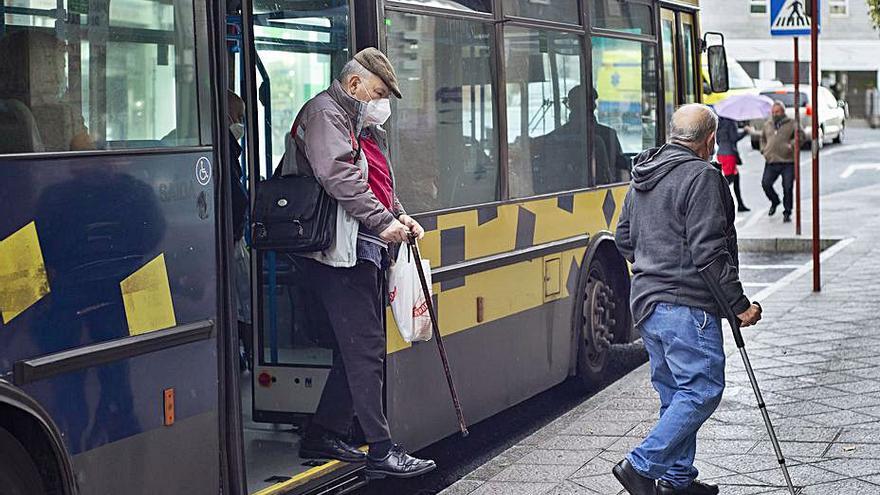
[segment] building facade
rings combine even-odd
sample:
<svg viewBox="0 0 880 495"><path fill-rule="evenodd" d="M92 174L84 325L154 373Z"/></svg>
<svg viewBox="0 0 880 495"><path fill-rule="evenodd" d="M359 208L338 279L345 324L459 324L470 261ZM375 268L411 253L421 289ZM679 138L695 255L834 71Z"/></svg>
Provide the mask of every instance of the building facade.
<svg viewBox="0 0 880 495"><path fill-rule="evenodd" d="M819 0L821 11L821 31L819 51L819 61L821 72L821 83L848 102L852 117L864 117L866 110L866 90L877 88L880 77L880 36L873 26L865 0ZM794 80L793 62L794 43L791 37L771 37L770 32L770 0L703 0L701 17L704 30L724 32L729 55L740 63L753 78L765 80L778 80L789 85ZM806 83L809 79L811 53L809 36L799 39L801 81ZM803 0L793 0L804 4Z"/></svg>

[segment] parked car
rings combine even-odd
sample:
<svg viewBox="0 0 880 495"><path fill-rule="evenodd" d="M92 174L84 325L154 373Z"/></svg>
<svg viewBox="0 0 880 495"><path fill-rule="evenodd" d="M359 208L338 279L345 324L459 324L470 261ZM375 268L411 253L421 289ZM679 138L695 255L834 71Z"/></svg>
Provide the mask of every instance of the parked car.
<svg viewBox="0 0 880 495"><path fill-rule="evenodd" d="M812 131L811 118L814 111L818 111L819 123L819 143L820 147L824 145L826 141L831 140L835 143L841 143L845 140L846 121L848 114L846 102L842 100L838 101L830 90L822 86L818 87L818 106L811 101L810 87L805 85L800 88L801 126L806 136L804 147L808 146L812 138ZM794 118L794 86L787 85L779 88L762 90L760 94L781 102L786 105L786 115L790 118ZM760 150L760 140L759 135L752 135L751 142L753 149ZM759 131L763 126L766 120L757 120L751 122L752 127Z"/></svg>

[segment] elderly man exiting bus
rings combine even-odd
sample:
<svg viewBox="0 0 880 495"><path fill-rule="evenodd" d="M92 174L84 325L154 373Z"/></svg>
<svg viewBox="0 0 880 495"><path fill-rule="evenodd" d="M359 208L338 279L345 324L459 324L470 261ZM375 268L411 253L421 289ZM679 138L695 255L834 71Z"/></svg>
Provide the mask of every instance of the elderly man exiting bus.
<svg viewBox="0 0 880 495"><path fill-rule="evenodd" d="M729 303L745 326L754 325L761 317L760 307L746 299L739 278L734 204L725 179L708 161L714 150L717 118L710 108L696 103L681 107L673 116L667 145L644 152L636 158L630 190L627 194L616 232L617 248L632 265L632 311L649 355L653 385L660 397L660 419L646 439L613 468L613 474L632 495L671 494L718 494L718 488L696 480L698 472L694 465L697 431L718 406L723 392L725 359L718 306L698 271L711 265L723 267L716 275Z"/></svg>
<svg viewBox="0 0 880 495"><path fill-rule="evenodd" d="M392 443L383 407L383 365L386 349L381 288L388 257L388 243L403 243L411 235L422 237L423 228L405 213L395 194L385 132L380 127L391 115L389 96L401 97L396 74L389 60L379 50L368 48L356 54L329 88L306 103L296 118L287 139L281 174L312 173L321 185L341 206L333 244L329 249L301 258L301 268L327 314L338 349L315 416L301 443L300 455L306 458L329 458L349 462L366 462L366 474L372 477L410 477L420 475L436 468L433 461L414 458ZM367 456L346 442L355 413L370 447Z"/></svg>

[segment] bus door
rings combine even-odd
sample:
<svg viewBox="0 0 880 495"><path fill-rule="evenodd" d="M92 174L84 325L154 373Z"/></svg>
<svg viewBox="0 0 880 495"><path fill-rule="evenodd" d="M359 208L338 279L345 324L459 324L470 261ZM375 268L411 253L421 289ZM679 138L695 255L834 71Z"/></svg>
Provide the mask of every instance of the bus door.
<svg viewBox="0 0 880 495"><path fill-rule="evenodd" d="M693 13L663 7L661 11L661 29L665 106L664 104L666 122L668 123L675 109L682 104L693 103L701 101L699 69L698 54L699 39Z"/></svg>
<svg viewBox="0 0 880 495"><path fill-rule="evenodd" d="M307 460L298 458L299 440L316 408L331 367L334 354L332 335L325 315L309 291L310 281L301 277L296 257L276 252L259 253L239 246L239 252L250 253L250 290L252 305L249 315L239 314L252 322L253 354L241 378L242 404L248 487L251 493L280 485L285 487L306 485L332 468L345 472L348 467L320 460ZM328 87L333 77L349 59L350 33L349 7L347 1L305 2L296 0L245 3L244 9L252 9L251 15L231 15L228 19L230 62L229 87L242 97L256 125L246 130L242 147L252 149L251 163L247 163L248 153L243 153L249 195L252 201L262 182L271 176L285 152L285 138L298 112L307 101ZM251 48L251 65L243 55Z"/></svg>

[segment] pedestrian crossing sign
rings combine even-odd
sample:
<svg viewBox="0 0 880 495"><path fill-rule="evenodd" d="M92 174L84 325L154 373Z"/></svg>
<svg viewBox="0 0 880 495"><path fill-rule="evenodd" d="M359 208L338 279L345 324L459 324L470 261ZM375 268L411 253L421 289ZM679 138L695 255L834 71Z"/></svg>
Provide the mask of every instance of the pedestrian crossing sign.
<svg viewBox="0 0 880 495"><path fill-rule="evenodd" d="M806 2L803 0L771 0L770 13L770 27L772 36L809 36L810 32L812 19L806 11ZM819 23L819 29L821 30L820 18L815 20ZM818 4L819 10L821 13L821 4ZM818 3L820 0L813 0Z"/></svg>

